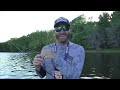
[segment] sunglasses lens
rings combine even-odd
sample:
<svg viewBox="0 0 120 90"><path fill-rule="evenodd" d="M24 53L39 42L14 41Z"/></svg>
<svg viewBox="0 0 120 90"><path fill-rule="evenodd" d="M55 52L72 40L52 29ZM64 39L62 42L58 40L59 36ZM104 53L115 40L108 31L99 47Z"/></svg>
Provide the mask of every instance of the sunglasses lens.
<svg viewBox="0 0 120 90"><path fill-rule="evenodd" d="M60 32L62 29L62 27L55 27L56 32Z"/></svg>
<svg viewBox="0 0 120 90"><path fill-rule="evenodd" d="M69 31L69 27L68 26L64 26L63 29L65 31Z"/></svg>

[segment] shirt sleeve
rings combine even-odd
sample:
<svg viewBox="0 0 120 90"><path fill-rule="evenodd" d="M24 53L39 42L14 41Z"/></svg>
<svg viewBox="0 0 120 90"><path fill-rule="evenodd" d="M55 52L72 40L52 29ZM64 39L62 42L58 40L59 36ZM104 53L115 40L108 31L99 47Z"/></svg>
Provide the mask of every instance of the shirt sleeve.
<svg viewBox="0 0 120 90"><path fill-rule="evenodd" d="M61 73L68 79L79 79L82 71L85 57L85 51L83 47L81 47L78 49L77 49L76 53L77 52L73 57L72 64L67 63L62 57L58 58L57 59L58 55L56 55L56 59L54 60L56 68L59 70L60 70Z"/></svg>
<svg viewBox="0 0 120 90"><path fill-rule="evenodd" d="M46 72L43 68L42 66L40 69L40 70L39 72L36 68L35 70L37 75L41 78L42 78L46 76Z"/></svg>

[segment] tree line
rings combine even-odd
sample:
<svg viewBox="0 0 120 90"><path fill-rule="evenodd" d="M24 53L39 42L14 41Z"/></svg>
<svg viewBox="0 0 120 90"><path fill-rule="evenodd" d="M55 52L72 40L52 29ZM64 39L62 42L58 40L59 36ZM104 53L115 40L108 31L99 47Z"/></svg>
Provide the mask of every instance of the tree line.
<svg viewBox="0 0 120 90"><path fill-rule="evenodd" d="M83 46L86 49L92 49L109 48L119 48L120 46L120 11L113 11L113 12L110 16L107 12L103 12L103 13L99 15L99 21L95 21L89 20L88 22L83 14L75 18L70 22L72 31L71 37L71 41ZM45 31L46 30L42 31L36 30L36 32L34 32L25 36L23 36L19 38L12 38L6 42L0 43L0 52L32 52L36 51L39 52L42 48L44 46L50 43L56 42L55 41L55 36L53 32L53 30Z"/></svg>

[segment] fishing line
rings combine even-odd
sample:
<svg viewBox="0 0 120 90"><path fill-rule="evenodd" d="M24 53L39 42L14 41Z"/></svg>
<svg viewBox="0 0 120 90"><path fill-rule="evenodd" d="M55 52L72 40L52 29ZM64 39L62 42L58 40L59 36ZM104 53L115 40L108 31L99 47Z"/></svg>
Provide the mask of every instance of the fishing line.
<svg viewBox="0 0 120 90"><path fill-rule="evenodd" d="M23 53L23 51L18 47L17 46L19 46L19 45L17 45L17 44L15 45L12 41L11 44L18 49L20 52ZM49 72L47 70L45 70L45 68L42 66L42 68L45 70L46 73L50 74L53 78L54 76ZM35 50L30 50L30 51L35 51ZM17 46L16 45L17 45ZM45 56L44 57L45 57Z"/></svg>

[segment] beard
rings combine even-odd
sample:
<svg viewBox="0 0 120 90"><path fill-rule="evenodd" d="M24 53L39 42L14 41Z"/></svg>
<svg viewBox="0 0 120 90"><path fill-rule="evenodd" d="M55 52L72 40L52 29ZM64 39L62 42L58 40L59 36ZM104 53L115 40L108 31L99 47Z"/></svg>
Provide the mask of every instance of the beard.
<svg viewBox="0 0 120 90"><path fill-rule="evenodd" d="M62 43L66 43L69 39L70 37L70 33L66 34L66 33L62 34L57 34L55 35L57 40Z"/></svg>

